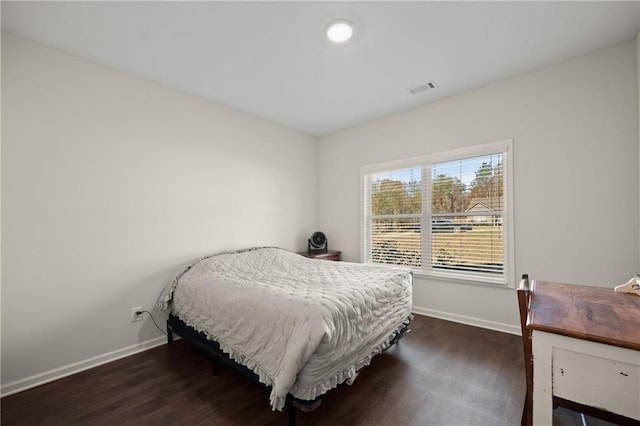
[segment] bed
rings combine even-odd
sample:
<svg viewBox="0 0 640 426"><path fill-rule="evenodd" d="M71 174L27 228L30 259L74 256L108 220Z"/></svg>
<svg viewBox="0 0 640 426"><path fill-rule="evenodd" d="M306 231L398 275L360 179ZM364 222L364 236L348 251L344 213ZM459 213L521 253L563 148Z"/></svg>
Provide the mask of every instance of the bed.
<svg viewBox="0 0 640 426"><path fill-rule="evenodd" d="M280 248L262 247L215 254L197 259L181 268L172 281L166 286L158 300L157 306L170 312L168 323L169 342L175 333L215 355L239 364L257 380L271 389L270 402L272 409L280 410L293 400L298 408L315 408L323 394L345 382L352 383L361 368L369 364L374 356L384 351L406 331L411 318L412 274L407 269L310 259Z"/></svg>

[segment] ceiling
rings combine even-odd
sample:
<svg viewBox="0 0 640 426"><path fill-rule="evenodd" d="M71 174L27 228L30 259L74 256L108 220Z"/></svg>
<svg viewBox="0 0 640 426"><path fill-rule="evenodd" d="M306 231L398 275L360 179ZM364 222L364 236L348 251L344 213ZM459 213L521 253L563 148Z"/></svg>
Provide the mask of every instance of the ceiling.
<svg viewBox="0 0 640 426"><path fill-rule="evenodd" d="M312 135L324 135L589 52L633 38L640 29L640 3L633 2L309 2L12 2L2 1L2 29L130 73L270 120ZM356 24L356 32L353 40L344 45L332 45L323 38L323 28L332 18L348 18ZM406 89L423 84L433 80L438 87L413 95Z"/></svg>

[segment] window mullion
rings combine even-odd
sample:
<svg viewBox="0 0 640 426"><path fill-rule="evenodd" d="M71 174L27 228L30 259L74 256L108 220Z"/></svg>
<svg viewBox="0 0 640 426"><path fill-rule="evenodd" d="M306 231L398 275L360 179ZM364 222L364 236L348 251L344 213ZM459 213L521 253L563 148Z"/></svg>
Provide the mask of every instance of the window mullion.
<svg viewBox="0 0 640 426"><path fill-rule="evenodd" d="M425 164L422 168L422 204L421 227L421 262L422 268L431 268L432 259L431 250L432 241L431 240L431 209L432 201L431 188L432 178L431 180L432 169L431 164Z"/></svg>

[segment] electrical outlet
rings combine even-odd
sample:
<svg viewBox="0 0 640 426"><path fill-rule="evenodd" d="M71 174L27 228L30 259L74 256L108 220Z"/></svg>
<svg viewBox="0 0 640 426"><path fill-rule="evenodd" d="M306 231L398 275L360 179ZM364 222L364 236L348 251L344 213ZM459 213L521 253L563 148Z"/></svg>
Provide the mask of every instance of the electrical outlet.
<svg viewBox="0 0 640 426"><path fill-rule="evenodd" d="M143 321L143 314L142 312L144 308L140 306L141 307L136 307L132 308L131 313L131 322Z"/></svg>

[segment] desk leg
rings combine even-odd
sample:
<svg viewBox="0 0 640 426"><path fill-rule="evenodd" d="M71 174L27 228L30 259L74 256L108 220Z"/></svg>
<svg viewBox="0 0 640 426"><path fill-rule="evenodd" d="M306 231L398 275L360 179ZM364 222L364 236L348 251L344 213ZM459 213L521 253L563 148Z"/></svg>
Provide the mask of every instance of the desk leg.
<svg viewBox="0 0 640 426"><path fill-rule="evenodd" d="M553 417L553 395L552 372L552 364L553 346L548 337L548 333L538 331L534 330L532 339L533 364L533 424L543 426L551 426Z"/></svg>

